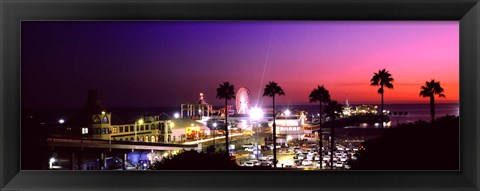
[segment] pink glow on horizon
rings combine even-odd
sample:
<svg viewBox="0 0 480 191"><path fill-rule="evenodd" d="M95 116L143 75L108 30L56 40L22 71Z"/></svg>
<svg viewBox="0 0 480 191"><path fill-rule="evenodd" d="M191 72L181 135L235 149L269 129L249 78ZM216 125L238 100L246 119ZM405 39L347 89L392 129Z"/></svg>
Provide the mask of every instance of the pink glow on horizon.
<svg viewBox="0 0 480 191"><path fill-rule="evenodd" d="M343 103L348 93L349 101L353 103L380 103L380 96L376 91L379 87L370 86L369 81L372 77L374 72L384 68L390 72L395 80L393 89L387 89L385 93L385 102L392 103L428 103L429 99L419 97L420 88L427 81L434 79L441 82L441 86L445 89L446 99L435 98L437 103L458 102L459 98L459 39L458 22L439 22L435 23L409 22L363 22L359 23L341 22L330 26L328 30L337 31L332 39L324 39L324 37L307 33L300 38L294 34L280 40L276 39L272 50L271 61L268 66L264 82L275 81L285 89L287 95L278 98L279 102L289 104L308 103L308 96L311 90L318 85L325 85L330 92L332 98ZM264 102L269 103L269 99L264 98ZM316 26L311 26L313 32ZM292 31L278 31L287 33Z"/></svg>

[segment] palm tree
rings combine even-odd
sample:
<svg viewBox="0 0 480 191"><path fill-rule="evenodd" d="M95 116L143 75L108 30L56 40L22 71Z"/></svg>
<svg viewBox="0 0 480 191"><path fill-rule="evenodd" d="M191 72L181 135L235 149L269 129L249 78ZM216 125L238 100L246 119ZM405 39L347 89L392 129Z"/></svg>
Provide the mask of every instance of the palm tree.
<svg viewBox="0 0 480 191"><path fill-rule="evenodd" d="M381 128L383 133L384 123L383 125L384 120L384 116L383 112L384 108L384 87L386 87L390 89L393 89L393 84L391 83L395 80L390 76L392 76L389 72L384 69L383 70L379 70L378 73L374 73L374 75L370 81L371 82L371 86L380 86L379 90L378 88L378 93L381 94Z"/></svg>
<svg viewBox="0 0 480 191"><path fill-rule="evenodd" d="M217 93L216 97L219 99L225 99L225 132L226 138L225 136L226 144L225 146L227 154L228 154L229 150L228 123L227 121L228 117L228 100L233 99L235 98L234 85L229 83L230 82L223 82L223 84L219 84L219 86L216 91L217 91Z"/></svg>
<svg viewBox="0 0 480 191"><path fill-rule="evenodd" d="M339 105L337 101L331 101L330 103L329 101L325 109L326 111L326 115L331 121L332 119L331 128L331 148L330 153L331 151L330 164L332 170L333 168L333 161L335 144L334 139L335 141L335 123L334 125L335 119L339 118L342 113L342 106L340 103Z"/></svg>
<svg viewBox="0 0 480 191"><path fill-rule="evenodd" d="M320 121L318 134L319 136L319 153L320 161L324 160L323 159L322 154L323 141L322 139L321 126L323 113L322 112L322 103L326 103L330 102L330 96L329 91L325 89L323 85L322 86L318 86L317 84L317 88L312 90L312 91L309 96L310 100L310 102L317 102L318 100L320 107ZM322 165L320 165L321 170L322 169Z"/></svg>
<svg viewBox="0 0 480 191"><path fill-rule="evenodd" d="M445 94L441 94L445 91L444 90L440 85L440 81L436 82L433 78L430 82L426 81L425 85L421 87L420 96L426 98L424 97L429 97L430 99L430 109L432 120L433 123L435 116L435 102L434 97L436 94L441 98L445 98Z"/></svg>
<svg viewBox="0 0 480 191"><path fill-rule="evenodd" d="M268 96L273 98L273 153L274 159L273 164L275 169L276 167L277 162L276 153L276 126L275 119L276 115L275 108L275 95L280 95L278 96L285 95L285 94L283 90L276 82L270 81L269 84L268 84L265 86L263 96Z"/></svg>

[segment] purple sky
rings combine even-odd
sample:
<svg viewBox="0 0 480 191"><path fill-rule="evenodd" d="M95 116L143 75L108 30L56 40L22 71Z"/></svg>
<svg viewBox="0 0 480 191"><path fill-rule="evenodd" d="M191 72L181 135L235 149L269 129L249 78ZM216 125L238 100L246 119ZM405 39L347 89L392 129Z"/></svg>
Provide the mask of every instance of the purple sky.
<svg viewBox="0 0 480 191"><path fill-rule="evenodd" d="M374 72L384 68L390 71L395 79L393 90L386 90L385 103L425 103L429 100L419 97L420 86L432 78L441 82L447 97L438 102L458 102L459 80L459 26L457 21L415 22L344 22L296 21L270 22L264 21L180 22L22 22L22 105L28 107L68 107L85 105L87 89L98 89L104 105L109 107L126 106L177 106L183 102L195 102L200 92L205 93L207 101L218 106L224 103L215 98L215 90L224 80L233 83L237 91L241 86L249 88L255 101L269 105L272 99L259 96L267 81L277 81L287 94L278 99L279 104L307 104L310 91L318 85L325 85L334 99L344 102L347 93L351 103L380 103L380 97L376 92L377 87L368 86Z"/></svg>

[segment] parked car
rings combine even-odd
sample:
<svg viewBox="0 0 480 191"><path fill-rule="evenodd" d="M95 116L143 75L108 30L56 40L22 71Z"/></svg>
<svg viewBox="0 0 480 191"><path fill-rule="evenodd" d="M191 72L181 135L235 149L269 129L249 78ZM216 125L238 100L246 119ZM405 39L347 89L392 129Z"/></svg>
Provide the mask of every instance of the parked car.
<svg viewBox="0 0 480 191"><path fill-rule="evenodd" d="M313 160L314 159L314 155L311 153L310 153L306 155L306 159L309 160Z"/></svg>
<svg viewBox="0 0 480 191"><path fill-rule="evenodd" d="M268 148L271 150L273 150L273 144L269 144L271 145L268 145ZM278 149L282 147L279 145L276 146L277 150Z"/></svg>
<svg viewBox="0 0 480 191"><path fill-rule="evenodd" d="M327 167L327 163L324 161L322 161L322 167ZM316 167L319 168L320 168L320 162L317 162Z"/></svg>
<svg viewBox="0 0 480 191"><path fill-rule="evenodd" d="M248 144L243 145L240 147L245 148L251 148L255 146L255 143L250 143Z"/></svg>
<svg viewBox="0 0 480 191"><path fill-rule="evenodd" d="M302 163L303 166L310 166L314 163L310 160L303 160Z"/></svg>
<svg viewBox="0 0 480 191"><path fill-rule="evenodd" d="M258 160L250 160L250 163L251 161L254 165L255 166L259 166L260 165L260 161Z"/></svg>
<svg viewBox="0 0 480 191"><path fill-rule="evenodd" d="M285 165L285 168L294 168L297 166L295 164L291 164L289 165Z"/></svg>
<svg viewBox="0 0 480 191"><path fill-rule="evenodd" d="M305 158L303 154L300 154L300 156L299 154L297 158L300 160L306 159Z"/></svg>
<svg viewBox="0 0 480 191"><path fill-rule="evenodd" d="M264 161L260 162L260 165L258 166L272 166L270 165L274 164L269 161Z"/></svg>
<svg viewBox="0 0 480 191"><path fill-rule="evenodd" d="M328 156L323 156L323 160L326 161L330 161L330 156L326 155Z"/></svg>
<svg viewBox="0 0 480 191"><path fill-rule="evenodd" d="M266 158L267 156L267 160L273 160L274 156L272 155L267 155Z"/></svg>
<svg viewBox="0 0 480 191"><path fill-rule="evenodd" d="M351 166L346 164L344 166L345 169L351 169Z"/></svg>
<svg viewBox="0 0 480 191"><path fill-rule="evenodd" d="M343 162L342 162L339 161L335 163L335 167L343 167Z"/></svg>
<svg viewBox="0 0 480 191"><path fill-rule="evenodd" d="M262 160L267 161L268 159L268 157L267 156L266 156L259 157L259 160Z"/></svg>
<svg viewBox="0 0 480 191"><path fill-rule="evenodd" d="M253 167L254 165L254 163L250 161L245 161L247 162L244 162L241 166Z"/></svg>

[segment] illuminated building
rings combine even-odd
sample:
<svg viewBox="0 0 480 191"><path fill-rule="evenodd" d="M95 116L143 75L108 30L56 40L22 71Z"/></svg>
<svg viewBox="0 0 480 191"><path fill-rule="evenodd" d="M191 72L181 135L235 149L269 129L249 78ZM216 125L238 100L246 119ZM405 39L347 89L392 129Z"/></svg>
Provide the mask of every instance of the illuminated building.
<svg viewBox="0 0 480 191"><path fill-rule="evenodd" d="M173 119L172 122L174 124L171 128L171 143L183 143L187 141L191 141L203 139L205 136L210 135L210 130L207 126L192 119L184 118L181 118L177 119Z"/></svg>
<svg viewBox="0 0 480 191"><path fill-rule="evenodd" d="M294 139L301 140L306 139L310 141L310 139L314 140L315 138L313 131L314 127L305 123L306 119L306 115L304 111L299 111L292 115L290 111L286 110L282 115L276 118L277 135L280 137L288 137L288 139ZM279 139L280 143L284 143L286 140Z"/></svg>
<svg viewBox="0 0 480 191"><path fill-rule="evenodd" d="M65 122L64 126L71 131L57 136L66 137L78 137L94 139L140 142L159 142L166 143L170 142L171 126L172 120L165 114L143 116L130 122L125 122L121 120L102 106L98 97L98 93L95 89L88 92L88 98L86 106L82 112L71 120Z"/></svg>
<svg viewBox="0 0 480 191"><path fill-rule="evenodd" d="M195 104L189 103L185 103L181 104L181 108L180 117L183 118L188 118L199 117L200 119L206 116L208 117L211 116L212 110L212 105L207 103L202 92L199 95L199 101Z"/></svg>
<svg viewBox="0 0 480 191"><path fill-rule="evenodd" d="M377 114L377 106L369 105L359 105L361 106L356 106L355 110L355 114L358 115L364 115L373 114Z"/></svg>

